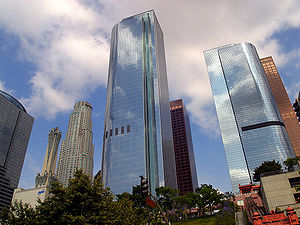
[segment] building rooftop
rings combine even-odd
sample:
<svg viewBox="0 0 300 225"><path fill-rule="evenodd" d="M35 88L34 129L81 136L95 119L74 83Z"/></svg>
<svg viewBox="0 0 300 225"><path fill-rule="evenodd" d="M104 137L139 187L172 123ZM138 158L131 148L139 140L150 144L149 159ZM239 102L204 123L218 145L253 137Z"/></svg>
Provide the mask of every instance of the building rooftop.
<svg viewBox="0 0 300 225"><path fill-rule="evenodd" d="M5 92L1 90L0 91L0 95L1 95L11 102L13 104L18 108L23 111L26 112L25 107L16 99L12 96Z"/></svg>

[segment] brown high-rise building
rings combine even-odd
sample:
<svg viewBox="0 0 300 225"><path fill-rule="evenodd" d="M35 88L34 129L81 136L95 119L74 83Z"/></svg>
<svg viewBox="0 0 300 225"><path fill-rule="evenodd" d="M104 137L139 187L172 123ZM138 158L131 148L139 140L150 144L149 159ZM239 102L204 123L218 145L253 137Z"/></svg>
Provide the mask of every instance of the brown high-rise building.
<svg viewBox="0 0 300 225"><path fill-rule="evenodd" d="M189 192L194 192L196 187L198 186L197 176L194 155L192 140L189 118L187 111L181 99L173 101L170 102L170 107L172 126L174 146L175 158L176 164L177 180L179 192L179 195L183 195Z"/></svg>
<svg viewBox="0 0 300 225"><path fill-rule="evenodd" d="M296 98L294 103L293 106L295 112L299 122L300 122L300 90L297 98Z"/></svg>
<svg viewBox="0 0 300 225"><path fill-rule="evenodd" d="M291 142L293 148L295 152L296 156L300 156L300 127L292 105L286 91L273 60L272 57L267 57L262 59L261 58L261 62L263 67L273 95L280 113L284 123Z"/></svg>

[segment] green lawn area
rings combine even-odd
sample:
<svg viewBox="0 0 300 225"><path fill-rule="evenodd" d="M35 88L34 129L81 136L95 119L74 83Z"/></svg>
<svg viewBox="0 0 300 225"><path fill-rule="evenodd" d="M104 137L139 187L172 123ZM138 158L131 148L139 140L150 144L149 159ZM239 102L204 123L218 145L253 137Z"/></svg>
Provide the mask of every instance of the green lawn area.
<svg viewBox="0 0 300 225"><path fill-rule="evenodd" d="M208 217L208 218L192 219L188 220L184 220L176 222L173 222L170 224L175 225L194 225L198 224L205 225L215 225L215 218L213 217Z"/></svg>

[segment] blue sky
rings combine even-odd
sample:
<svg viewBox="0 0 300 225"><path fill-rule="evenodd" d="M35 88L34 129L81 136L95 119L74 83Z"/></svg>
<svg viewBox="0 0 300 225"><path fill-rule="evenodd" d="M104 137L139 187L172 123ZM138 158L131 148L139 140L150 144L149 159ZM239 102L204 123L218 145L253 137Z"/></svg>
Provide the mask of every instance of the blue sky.
<svg viewBox="0 0 300 225"><path fill-rule="evenodd" d="M101 168L102 141L110 35L112 26L124 18L154 8L164 33L168 74L170 101L182 97L190 114L191 125L199 184L209 183L223 191L231 190L226 161L213 102L203 55L204 50L231 43L250 42L256 46L260 57L272 55L290 97L293 101L300 88L300 2L295 0L280 1L264 0L242 1L234 0L190 1L170 0L161 1L121 0L88 1L84 0L33 0L29 1L4 0L0 1L0 87L20 100L35 119L19 185L24 188L33 188L35 175L41 171L47 144L48 133L51 128L58 126L63 133L63 140L67 129L69 115L76 100L88 100L93 106L93 129L95 150L94 165L94 174Z"/></svg>

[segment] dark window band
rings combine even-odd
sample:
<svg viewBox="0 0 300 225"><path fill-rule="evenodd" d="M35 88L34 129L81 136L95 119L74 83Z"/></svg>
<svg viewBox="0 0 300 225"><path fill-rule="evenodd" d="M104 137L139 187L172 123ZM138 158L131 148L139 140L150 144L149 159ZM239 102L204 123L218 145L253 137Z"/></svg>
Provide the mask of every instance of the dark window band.
<svg viewBox="0 0 300 225"><path fill-rule="evenodd" d="M260 128L268 126L277 125L283 126L285 127L284 123L283 123L279 121L267 121L269 122L265 122L261 123L248 126L243 127L241 128L243 132L244 131L255 129Z"/></svg>

